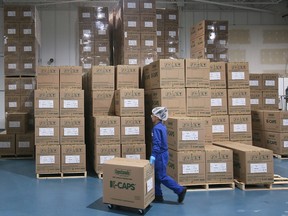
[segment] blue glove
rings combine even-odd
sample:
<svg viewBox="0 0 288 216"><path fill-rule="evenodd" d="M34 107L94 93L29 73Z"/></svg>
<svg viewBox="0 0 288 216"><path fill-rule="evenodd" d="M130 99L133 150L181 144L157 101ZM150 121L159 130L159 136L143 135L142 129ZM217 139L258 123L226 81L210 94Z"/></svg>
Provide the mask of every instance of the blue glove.
<svg viewBox="0 0 288 216"><path fill-rule="evenodd" d="M154 156L150 156L150 161L149 161L151 165L154 165L155 161L155 157Z"/></svg>

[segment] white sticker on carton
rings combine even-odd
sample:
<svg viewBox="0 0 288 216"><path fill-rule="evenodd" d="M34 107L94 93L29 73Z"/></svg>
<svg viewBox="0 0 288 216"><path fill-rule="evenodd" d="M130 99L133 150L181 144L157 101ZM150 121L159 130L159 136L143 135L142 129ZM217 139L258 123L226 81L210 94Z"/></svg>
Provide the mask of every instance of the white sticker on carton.
<svg viewBox="0 0 288 216"><path fill-rule="evenodd" d="M221 72L210 72L210 78L211 82L213 80L221 80Z"/></svg>
<svg viewBox="0 0 288 216"><path fill-rule="evenodd" d="M88 12L84 13L86 12L82 13L82 18L90 18L90 13Z"/></svg>
<svg viewBox="0 0 288 216"><path fill-rule="evenodd" d="M146 60L145 58L145 65L147 65L153 62L153 61L152 57L151 59L147 58Z"/></svg>
<svg viewBox="0 0 288 216"><path fill-rule="evenodd" d="M106 35L106 30L98 30L98 35Z"/></svg>
<svg viewBox="0 0 288 216"><path fill-rule="evenodd" d="M99 52L107 52L107 47L99 47Z"/></svg>
<svg viewBox="0 0 288 216"><path fill-rule="evenodd" d="M128 2L127 7L127 8L132 9L136 8L136 3L134 2Z"/></svg>
<svg viewBox="0 0 288 216"><path fill-rule="evenodd" d="M17 106L17 102L9 102L8 105L9 108L16 108Z"/></svg>
<svg viewBox="0 0 288 216"><path fill-rule="evenodd" d="M87 64L87 63L83 65L84 69L91 69L92 65L91 64Z"/></svg>
<svg viewBox="0 0 288 216"><path fill-rule="evenodd" d="M160 53L162 52L162 48L161 47L157 47L157 52Z"/></svg>
<svg viewBox="0 0 288 216"><path fill-rule="evenodd" d="M250 104L253 105L259 105L259 99L250 99Z"/></svg>
<svg viewBox="0 0 288 216"><path fill-rule="evenodd" d="M227 55L225 54L220 54L219 58L222 59L226 59Z"/></svg>
<svg viewBox="0 0 288 216"><path fill-rule="evenodd" d="M83 47L83 52L91 52L92 48L91 46L87 46Z"/></svg>
<svg viewBox="0 0 288 216"><path fill-rule="evenodd" d="M78 108L78 100L64 100L63 105L63 107L68 109L71 108Z"/></svg>
<svg viewBox="0 0 288 216"><path fill-rule="evenodd" d="M79 136L79 128L64 128L64 136Z"/></svg>
<svg viewBox="0 0 288 216"><path fill-rule="evenodd" d="M283 121L283 126L287 126L288 124L288 119L283 119L282 123Z"/></svg>
<svg viewBox="0 0 288 216"><path fill-rule="evenodd" d="M30 146L30 142L28 141L20 141L18 145L19 148L29 148Z"/></svg>
<svg viewBox="0 0 288 216"><path fill-rule="evenodd" d="M207 40L207 44L212 45L210 44L214 44L214 40Z"/></svg>
<svg viewBox="0 0 288 216"><path fill-rule="evenodd" d="M23 17L32 17L32 12L30 11L24 11L23 13Z"/></svg>
<svg viewBox="0 0 288 216"><path fill-rule="evenodd" d="M207 30L214 30L214 26L212 25L207 25Z"/></svg>
<svg viewBox="0 0 288 216"><path fill-rule="evenodd" d="M224 125L212 125L212 133L224 133L225 129Z"/></svg>
<svg viewBox="0 0 288 216"><path fill-rule="evenodd" d="M131 46L137 46L137 40L128 40L128 45Z"/></svg>
<svg viewBox="0 0 288 216"><path fill-rule="evenodd" d="M176 48L169 48L168 51L170 53L176 53Z"/></svg>
<svg viewBox="0 0 288 216"><path fill-rule="evenodd" d="M128 159L135 159L140 160L141 159L140 154L127 154L126 157Z"/></svg>
<svg viewBox="0 0 288 216"><path fill-rule="evenodd" d="M80 162L80 155L66 155L65 158L65 164L79 164Z"/></svg>
<svg viewBox="0 0 288 216"><path fill-rule="evenodd" d="M113 127L109 127L107 128L100 128L100 136L114 136L115 134L115 128Z"/></svg>
<svg viewBox="0 0 288 216"><path fill-rule="evenodd" d="M8 46L8 52L16 52L16 46Z"/></svg>
<svg viewBox="0 0 288 216"><path fill-rule="evenodd" d="M8 11L7 14L8 17L15 17L16 15L16 11Z"/></svg>
<svg viewBox="0 0 288 216"><path fill-rule="evenodd" d="M275 80L265 80L265 86L275 86Z"/></svg>
<svg viewBox="0 0 288 216"><path fill-rule="evenodd" d="M174 14L169 14L168 18L169 16L169 20L176 20L176 15Z"/></svg>
<svg viewBox="0 0 288 216"><path fill-rule="evenodd" d="M54 101L52 100L39 100L38 107L41 108L54 108Z"/></svg>
<svg viewBox="0 0 288 216"><path fill-rule="evenodd" d="M128 27L136 27L137 26L137 22L135 21L128 21Z"/></svg>
<svg viewBox="0 0 288 216"><path fill-rule="evenodd" d="M25 63L24 65L24 69L32 69L33 68L33 64L31 63Z"/></svg>
<svg viewBox="0 0 288 216"><path fill-rule="evenodd" d="M214 58L214 54L207 54L207 58L209 59L213 59Z"/></svg>
<svg viewBox="0 0 288 216"><path fill-rule="evenodd" d="M144 22L144 27L149 28L153 28L153 22L149 21L145 21L147 22Z"/></svg>
<svg viewBox="0 0 288 216"><path fill-rule="evenodd" d="M221 31L225 31L226 30L226 26L224 25L220 25L219 28Z"/></svg>
<svg viewBox="0 0 288 216"><path fill-rule="evenodd" d="M8 29L8 33L9 35L16 34L16 29Z"/></svg>
<svg viewBox="0 0 288 216"><path fill-rule="evenodd" d="M267 168L267 163L251 163L250 166L250 173L267 173L268 169Z"/></svg>
<svg viewBox="0 0 288 216"><path fill-rule="evenodd" d="M215 107L222 106L222 99L220 98L211 98L211 106Z"/></svg>
<svg viewBox="0 0 288 216"><path fill-rule="evenodd" d="M44 156L40 156L40 164L54 164L55 162L55 156L53 155L46 155Z"/></svg>
<svg viewBox="0 0 288 216"><path fill-rule="evenodd" d="M50 137L54 136L54 128L39 128L39 136L46 136Z"/></svg>
<svg viewBox="0 0 288 216"><path fill-rule="evenodd" d="M145 40L145 46L153 46L154 45L154 41L152 40Z"/></svg>
<svg viewBox="0 0 288 216"><path fill-rule="evenodd" d="M137 99L124 99L124 107L127 108L134 108L139 107L139 100Z"/></svg>
<svg viewBox="0 0 288 216"><path fill-rule="evenodd" d="M176 31L169 31L169 36L172 37L176 37Z"/></svg>
<svg viewBox="0 0 288 216"><path fill-rule="evenodd" d="M32 46L24 46L24 52L31 52L32 50Z"/></svg>
<svg viewBox="0 0 288 216"><path fill-rule="evenodd" d="M162 19L162 15L160 14L156 14L156 19Z"/></svg>
<svg viewBox="0 0 288 216"><path fill-rule="evenodd" d="M10 148L11 147L11 143L9 142L0 142L0 148Z"/></svg>
<svg viewBox="0 0 288 216"><path fill-rule="evenodd" d="M232 106L245 106L246 104L246 99L244 98L232 98Z"/></svg>
<svg viewBox="0 0 288 216"><path fill-rule="evenodd" d="M125 135L139 135L140 133L140 128L138 127L125 127Z"/></svg>
<svg viewBox="0 0 288 216"><path fill-rule="evenodd" d="M33 84L24 84L24 89L27 90L33 90Z"/></svg>
<svg viewBox="0 0 288 216"><path fill-rule="evenodd" d="M243 72L232 72L232 80L244 80L245 78L245 73Z"/></svg>
<svg viewBox="0 0 288 216"><path fill-rule="evenodd" d="M275 99L268 99L270 98L267 99L266 97L265 101L265 105L266 104L272 105L276 103Z"/></svg>
<svg viewBox="0 0 288 216"><path fill-rule="evenodd" d="M198 131L182 131L182 140L185 141L190 141L188 140L193 141L198 140Z"/></svg>
<svg viewBox="0 0 288 216"><path fill-rule="evenodd" d="M130 59L128 61L130 66L131 65L137 65L138 64L138 60L136 59Z"/></svg>
<svg viewBox="0 0 288 216"><path fill-rule="evenodd" d="M247 132L247 124L233 124L233 132Z"/></svg>
<svg viewBox="0 0 288 216"><path fill-rule="evenodd" d="M288 141L284 141L283 146L284 148L288 148Z"/></svg>
<svg viewBox="0 0 288 216"><path fill-rule="evenodd" d="M8 85L8 90L17 90L17 85L15 84L12 84Z"/></svg>
<svg viewBox="0 0 288 216"><path fill-rule="evenodd" d="M195 174L199 173L199 164L183 164L182 167L182 174Z"/></svg>
<svg viewBox="0 0 288 216"><path fill-rule="evenodd" d="M226 44L226 40L221 40L219 41L221 45L225 45Z"/></svg>
<svg viewBox="0 0 288 216"><path fill-rule="evenodd" d="M32 34L32 30L30 29L23 29L23 34L26 35L31 35Z"/></svg>
<svg viewBox="0 0 288 216"><path fill-rule="evenodd" d="M9 121L9 128L19 128L20 126L20 121Z"/></svg>
<svg viewBox="0 0 288 216"><path fill-rule="evenodd" d="M152 9L153 6L152 3L144 3L144 8L147 9Z"/></svg>
<svg viewBox="0 0 288 216"><path fill-rule="evenodd" d="M249 80L249 85L252 86L259 86L259 81L257 80Z"/></svg>
<svg viewBox="0 0 288 216"><path fill-rule="evenodd" d="M91 30L89 29L84 29L83 31L83 35L86 36L86 37L91 35Z"/></svg>
<svg viewBox="0 0 288 216"><path fill-rule="evenodd" d="M153 188L154 187L153 178L151 177L152 178L148 179L146 183L147 191L146 193L150 193L148 192L151 191Z"/></svg>
<svg viewBox="0 0 288 216"><path fill-rule="evenodd" d="M213 173L227 172L227 164L225 163L210 163L210 172Z"/></svg>
<svg viewBox="0 0 288 216"><path fill-rule="evenodd" d="M15 64L11 63L13 64L8 64L8 69L16 69L16 64Z"/></svg>
<svg viewBox="0 0 288 216"><path fill-rule="evenodd" d="M100 164L102 164L109 160L113 159L115 156L113 155L110 155L106 156L100 156Z"/></svg>
<svg viewBox="0 0 288 216"><path fill-rule="evenodd" d="M33 106L33 102L31 101L26 101L24 104L25 107L28 108L32 108Z"/></svg>
<svg viewBox="0 0 288 216"><path fill-rule="evenodd" d="M162 35L162 31L157 31L157 36L161 36Z"/></svg>

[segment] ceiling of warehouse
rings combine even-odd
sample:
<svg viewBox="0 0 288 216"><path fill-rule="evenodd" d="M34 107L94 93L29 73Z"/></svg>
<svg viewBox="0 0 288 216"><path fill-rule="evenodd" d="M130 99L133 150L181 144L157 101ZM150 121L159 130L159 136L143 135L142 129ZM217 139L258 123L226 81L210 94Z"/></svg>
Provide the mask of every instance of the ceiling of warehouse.
<svg viewBox="0 0 288 216"><path fill-rule="evenodd" d="M282 16L288 16L288 0L212 0L156 0L157 6L166 7L180 7L185 10L192 11L249 11L278 14ZM1 4L30 4L37 5L40 7L47 7L51 6L64 7L72 4L77 6L81 6L89 4L98 4L98 3L102 6L109 6L117 4L118 0L0 0Z"/></svg>

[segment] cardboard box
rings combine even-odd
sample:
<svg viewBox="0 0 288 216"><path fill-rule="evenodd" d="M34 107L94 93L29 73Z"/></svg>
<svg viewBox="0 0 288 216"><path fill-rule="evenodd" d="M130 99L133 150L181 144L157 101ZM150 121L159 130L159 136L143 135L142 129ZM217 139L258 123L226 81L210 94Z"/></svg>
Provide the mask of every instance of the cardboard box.
<svg viewBox="0 0 288 216"><path fill-rule="evenodd" d="M140 34L139 32L129 32L131 31L124 33L124 49L135 50L140 50L141 45L141 41Z"/></svg>
<svg viewBox="0 0 288 216"><path fill-rule="evenodd" d="M76 116L84 116L84 90L76 89L61 89L60 94L60 115L61 117Z"/></svg>
<svg viewBox="0 0 288 216"><path fill-rule="evenodd" d="M159 106L164 106L168 108L169 114L170 117L175 116L185 116L186 114L186 95L185 90L184 88L180 88L178 89L159 89L151 90L144 94L148 95L146 96L152 100L145 102L146 107L150 102L151 104L151 108L153 108Z"/></svg>
<svg viewBox="0 0 288 216"><path fill-rule="evenodd" d="M128 65L139 66L139 65L141 61L141 56L140 51L130 50L126 50L125 52L124 50L124 54L121 57L122 66L123 65Z"/></svg>
<svg viewBox="0 0 288 216"><path fill-rule="evenodd" d="M242 114L251 114L250 95L250 90L249 88L243 89L228 89L228 111L229 115Z"/></svg>
<svg viewBox="0 0 288 216"><path fill-rule="evenodd" d="M169 25L178 25L179 23L179 17L178 10L172 9L165 9L164 16L165 14L164 21L165 23Z"/></svg>
<svg viewBox="0 0 288 216"><path fill-rule="evenodd" d="M82 67L80 66L72 66L70 67L66 66L62 66L64 67L60 67L60 89L66 88L73 89L82 89Z"/></svg>
<svg viewBox="0 0 288 216"><path fill-rule="evenodd" d="M179 37L179 26L177 25L172 24L172 25L167 24L165 25L164 26L164 40L169 41L168 44L172 42L170 41L174 41L177 42L178 45Z"/></svg>
<svg viewBox="0 0 288 216"><path fill-rule="evenodd" d="M106 20L98 20L93 22L94 28L94 38L100 40L109 40L109 22Z"/></svg>
<svg viewBox="0 0 288 216"><path fill-rule="evenodd" d="M165 55L167 59L170 59L166 56L174 56L175 59L176 57L176 59L180 57L178 57L179 49L179 43L177 42L166 42L164 46L164 55ZM169 58L172 59L174 58Z"/></svg>
<svg viewBox="0 0 288 216"><path fill-rule="evenodd" d="M34 95L34 91L36 88L36 78L34 77L21 77L20 82L20 87L21 93L19 93L23 96Z"/></svg>
<svg viewBox="0 0 288 216"><path fill-rule="evenodd" d="M35 145L59 145L60 143L60 134L59 136L60 131L59 126L60 122L59 118L51 118L53 117L47 118L48 117L38 118L39 117L35 118Z"/></svg>
<svg viewBox="0 0 288 216"><path fill-rule="evenodd" d="M151 52L151 50L156 50L157 48L157 34L156 36L155 32L143 32L145 33L141 33L140 48L142 53L143 50L147 50Z"/></svg>
<svg viewBox="0 0 288 216"><path fill-rule="evenodd" d="M140 31L143 32L154 32L154 34L157 29L157 23L155 14L140 14Z"/></svg>
<svg viewBox="0 0 288 216"><path fill-rule="evenodd" d="M20 48L19 41L16 39L9 39L7 40L6 38L4 46L4 53L5 57L13 57L17 58L19 57L19 53L21 49Z"/></svg>
<svg viewBox="0 0 288 216"><path fill-rule="evenodd" d="M279 75L277 74L262 74L262 81L263 79L262 88L264 90L278 90L278 81Z"/></svg>
<svg viewBox="0 0 288 216"><path fill-rule="evenodd" d="M81 173L86 172L86 146L84 145L61 145L61 172L64 173Z"/></svg>
<svg viewBox="0 0 288 216"><path fill-rule="evenodd" d="M266 131L264 133L265 137L264 140L265 138L264 144L265 142L265 148L269 149L273 151L273 153L281 155L288 155L288 137L287 133L270 132Z"/></svg>
<svg viewBox="0 0 288 216"><path fill-rule="evenodd" d="M150 70L151 65L149 64L150 65L146 65L143 67L142 78L142 82L144 82L144 87L145 91L151 89L151 68Z"/></svg>
<svg viewBox="0 0 288 216"><path fill-rule="evenodd" d="M251 110L259 110L263 108L263 100L262 91L260 90L250 90L250 98Z"/></svg>
<svg viewBox="0 0 288 216"><path fill-rule="evenodd" d="M120 125L121 131L121 136L120 141L122 145L125 144L140 144L145 143L145 118L143 117L121 117L121 127Z"/></svg>
<svg viewBox="0 0 288 216"><path fill-rule="evenodd" d="M7 134L6 132L2 132L1 134L0 132L0 155L15 155L15 134Z"/></svg>
<svg viewBox="0 0 288 216"><path fill-rule="evenodd" d="M154 167L149 164L149 161L145 160L137 160L122 158L116 158L105 162L103 169L103 202L117 205L141 209L145 209L155 198L155 186Z"/></svg>
<svg viewBox="0 0 288 216"><path fill-rule="evenodd" d="M123 28L124 32L136 31L136 32L140 31L140 27L141 23L140 16L136 14L124 14L123 17Z"/></svg>
<svg viewBox="0 0 288 216"><path fill-rule="evenodd" d="M86 42L88 43L84 42L86 43L80 43L79 48L79 52L81 55L94 56L95 54L95 47L94 42Z"/></svg>
<svg viewBox="0 0 288 216"><path fill-rule="evenodd" d="M212 141L228 141L229 139L229 116L227 115L220 115L218 116L213 116L211 117L212 121Z"/></svg>
<svg viewBox="0 0 288 216"><path fill-rule="evenodd" d="M94 44L94 52L96 56L110 56L110 41L108 40L103 40L99 41L95 41Z"/></svg>
<svg viewBox="0 0 288 216"><path fill-rule="evenodd" d="M93 10L94 20L108 20L109 18L109 14L108 7L103 7L97 6L99 7L93 7Z"/></svg>
<svg viewBox="0 0 288 216"><path fill-rule="evenodd" d="M152 63L151 64L151 87L152 89L165 88L181 88L185 87L184 72L185 68L184 67L184 60L182 59L172 59L174 60L166 59L161 59Z"/></svg>
<svg viewBox="0 0 288 216"><path fill-rule="evenodd" d="M231 183L234 181L233 172L233 151L229 149L220 147L213 145L205 145L206 161L206 182L209 183Z"/></svg>
<svg viewBox="0 0 288 216"><path fill-rule="evenodd" d="M167 174L177 181L180 185L185 185L190 186L192 185L203 184L206 182L205 169L205 153L204 149L200 151L199 150L183 151L175 151L171 149L169 149L169 159L167 169Z"/></svg>
<svg viewBox="0 0 288 216"><path fill-rule="evenodd" d="M166 9L156 8L156 13L157 25L157 29L158 31L159 27L164 26L165 20L164 22L165 17L165 13Z"/></svg>
<svg viewBox="0 0 288 216"><path fill-rule="evenodd" d="M60 173L60 167L61 163L60 158L61 154L60 153L60 145L40 145L42 146L36 145L36 173L39 174L56 174Z"/></svg>
<svg viewBox="0 0 288 216"><path fill-rule="evenodd" d="M199 88L210 88L209 72L210 70L210 61L206 59L185 59L185 75L186 87Z"/></svg>
<svg viewBox="0 0 288 216"><path fill-rule="evenodd" d="M139 1L140 5L139 4L140 14L151 14L155 15L156 11L156 0L142 0L144 1Z"/></svg>
<svg viewBox="0 0 288 216"><path fill-rule="evenodd" d="M5 23L4 26L4 35L8 38L18 39L20 34L19 23L9 22L10 23Z"/></svg>
<svg viewBox="0 0 288 216"><path fill-rule="evenodd" d="M91 86L90 90L114 90L115 88L115 83L114 79L115 73L115 67L113 66L93 66L92 69L91 78L89 73L89 75L91 84Z"/></svg>
<svg viewBox="0 0 288 216"><path fill-rule="evenodd" d="M105 66L109 66L111 64L110 61L110 56L108 55L101 55L99 56L94 56L94 65Z"/></svg>
<svg viewBox="0 0 288 216"><path fill-rule="evenodd" d="M252 139L252 130L251 119L251 115L231 115L229 116L230 128L230 140L233 141L251 141Z"/></svg>
<svg viewBox="0 0 288 216"><path fill-rule="evenodd" d="M137 64L136 66L132 65L117 65L116 68L116 89L135 88L139 88L139 82L140 68Z"/></svg>
<svg viewBox="0 0 288 216"><path fill-rule="evenodd" d="M114 90L98 90L96 91L92 91L89 99L91 99L87 106L91 107L90 109L91 111L89 112L91 116L111 115L114 115L115 111L115 103Z"/></svg>
<svg viewBox="0 0 288 216"><path fill-rule="evenodd" d="M21 78L16 77L18 78L12 77L5 77L5 95L20 95L21 93L21 89L20 84L21 86L20 79Z"/></svg>
<svg viewBox="0 0 288 216"><path fill-rule="evenodd" d="M211 115L225 115L228 113L227 98L227 90L225 89L211 89Z"/></svg>
<svg viewBox="0 0 288 216"><path fill-rule="evenodd" d="M20 113L7 113L6 116L6 128L7 134L16 133L26 133L28 130L28 113L22 113L18 112Z"/></svg>
<svg viewBox="0 0 288 216"><path fill-rule="evenodd" d="M142 89L120 89L115 91L115 114L118 116L127 116L125 117L132 116L144 116L144 90Z"/></svg>
<svg viewBox="0 0 288 216"><path fill-rule="evenodd" d="M37 14L37 10L35 6L24 5L22 6L18 6L19 10L19 22L25 22L30 23L35 22L36 16Z"/></svg>
<svg viewBox="0 0 288 216"><path fill-rule="evenodd" d="M116 144L111 145L95 145L94 148L94 171L98 174L103 173L103 164L107 161L112 159L116 157L120 157L121 155L121 148L120 144Z"/></svg>
<svg viewBox="0 0 288 216"><path fill-rule="evenodd" d="M186 88L186 94L187 112L187 116L192 116L196 117L203 116L211 116L211 89L209 88Z"/></svg>
<svg viewBox="0 0 288 216"><path fill-rule="evenodd" d="M35 114L34 112L35 117L52 116L59 116L59 90L55 89L38 89L34 91L34 95Z"/></svg>
<svg viewBox="0 0 288 216"><path fill-rule="evenodd" d="M116 116L95 116L97 117L93 117L94 121L93 123L93 127L94 141L95 145L104 145L108 144L113 145L117 144L120 145L120 117Z"/></svg>
<svg viewBox="0 0 288 216"><path fill-rule="evenodd" d="M37 75L37 89L43 89L47 88L52 89L50 88L59 89L60 79L59 73L60 69L59 67L39 66L41 67L37 67L36 71Z"/></svg>
<svg viewBox="0 0 288 216"><path fill-rule="evenodd" d="M206 123L204 118L174 117L168 119L166 123L168 139L167 138L169 148L178 151L185 150L197 150L202 149L204 148L205 140Z"/></svg>
<svg viewBox="0 0 288 216"><path fill-rule="evenodd" d="M20 23L19 26L19 38L22 39L34 39L35 37L35 23L31 22L33 23L29 22L31 23Z"/></svg>
<svg viewBox="0 0 288 216"><path fill-rule="evenodd" d="M21 74L21 62L19 58L11 57L6 57L8 58L4 58L4 75L7 76L20 76Z"/></svg>
<svg viewBox="0 0 288 216"><path fill-rule="evenodd" d="M29 94L31 95L25 96L21 96L20 99L20 111L22 112L26 112L32 114L34 114L34 93Z"/></svg>
<svg viewBox="0 0 288 216"><path fill-rule="evenodd" d="M21 75L31 75L35 76L36 66L37 65L36 58L34 57L27 56L26 58L25 56L21 58L20 65Z"/></svg>
<svg viewBox="0 0 288 216"><path fill-rule="evenodd" d="M228 35L228 21L218 20L203 20L199 22L191 28L191 32L192 38L194 38L201 35L208 35L212 33L224 35Z"/></svg>
<svg viewBox="0 0 288 216"><path fill-rule="evenodd" d="M286 111L269 111L265 110L264 113L264 129L265 131L280 132L288 132L288 112Z"/></svg>
<svg viewBox="0 0 288 216"><path fill-rule="evenodd" d="M221 88L226 89L226 63L224 62L210 62L210 87L213 88Z"/></svg>
<svg viewBox="0 0 288 216"><path fill-rule="evenodd" d="M253 129L260 130L264 130L264 122L265 124L264 117L264 111L262 110L252 110L251 114L252 120L252 129L255 130Z"/></svg>
<svg viewBox="0 0 288 216"><path fill-rule="evenodd" d="M63 145L78 145L85 144L85 124L84 117L72 117L74 118L68 117L62 117L64 118L60 118L60 144Z"/></svg>
<svg viewBox="0 0 288 216"><path fill-rule="evenodd" d="M263 90L263 98L262 96L263 100L263 109L268 110L278 110L279 108L278 109L279 99L278 90Z"/></svg>
<svg viewBox="0 0 288 216"><path fill-rule="evenodd" d="M261 147L262 148L266 148L265 139L265 132L261 130L257 130L253 129L252 132L252 138L253 146Z"/></svg>
<svg viewBox="0 0 288 216"><path fill-rule="evenodd" d="M21 108L21 100L20 95L16 96L10 95L6 95L5 93L5 112L11 113L15 112L19 112Z"/></svg>
<svg viewBox="0 0 288 216"><path fill-rule="evenodd" d="M4 18L5 22L15 22L19 21L20 13L19 7L14 5L5 5L4 10Z"/></svg>
<svg viewBox="0 0 288 216"><path fill-rule="evenodd" d="M82 22L79 20L80 21L79 24L79 34L80 44L86 44L94 40L94 30L93 23L91 22ZM90 13L86 13L84 14L88 15L87 17L89 20L88 14Z"/></svg>
<svg viewBox="0 0 288 216"><path fill-rule="evenodd" d="M35 136L34 132L27 132L29 133L21 134L16 134L16 155L20 156L25 155L31 156L34 157L34 136Z"/></svg>
<svg viewBox="0 0 288 216"><path fill-rule="evenodd" d="M225 141L227 142L216 142L213 144L220 146L233 150L234 178L243 183L248 184L273 184L274 178L273 151L265 149L240 143Z"/></svg>
<svg viewBox="0 0 288 216"><path fill-rule="evenodd" d="M158 58L157 54L156 53L156 49L154 50L144 50L142 51L141 49L140 56L140 61L141 59L140 64L141 68L146 65L148 65L157 60Z"/></svg>
<svg viewBox="0 0 288 216"><path fill-rule="evenodd" d="M37 46L39 46L36 41L32 39L33 40L27 40L25 39L24 41L20 41L19 43L19 47L20 55L23 56L28 56L33 57L37 56L37 52L39 47Z"/></svg>
<svg viewBox="0 0 288 216"><path fill-rule="evenodd" d="M251 90L262 90L263 86L263 79L262 74L249 74L249 85Z"/></svg>
<svg viewBox="0 0 288 216"><path fill-rule="evenodd" d="M127 144L123 145L122 143L121 148L121 156L122 158L133 159L146 159L146 144Z"/></svg>
<svg viewBox="0 0 288 216"><path fill-rule="evenodd" d="M227 80L227 85L228 89L243 88L249 88L249 64L246 62L230 62L226 64Z"/></svg>
<svg viewBox="0 0 288 216"><path fill-rule="evenodd" d="M140 1L138 0L120 0L119 3L119 5L123 11L123 14L138 14L140 10Z"/></svg>
<svg viewBox="0 0 288 216"><path fill-rule="evenodd" d="M79 22L92 22L94 18L93 13L92 7L78 7L78 16Z"/></svg>

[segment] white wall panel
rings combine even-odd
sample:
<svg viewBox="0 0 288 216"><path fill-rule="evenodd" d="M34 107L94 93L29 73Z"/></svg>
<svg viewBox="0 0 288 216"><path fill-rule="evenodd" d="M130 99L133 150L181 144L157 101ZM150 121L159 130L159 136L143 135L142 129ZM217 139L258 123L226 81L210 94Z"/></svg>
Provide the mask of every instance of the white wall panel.
<svg viewBox="0 0 288 216"><path fill-rule="evenodd" d="M247 19L249 23L249 25L256 25L261 24L261 13L248 12L247 14L247 18L249 19Z"/></svg>
<svg viewBox="0 0 288 216"><path fill-rule="evenodd" d="M1 19L0 20L0 59L0 129L4 129L5 127L5 112L4 89L5 89L4 84L4 45L3 38L4 26L4 22L3 18ZM4 17L4 13L3 8L0 8L0 17Z"/></svg>
<svg viewBox="0 0 288 216"><path fill-rule="evenodd" d="M247 12L235 12L234 19L234 24L237 25L246 25L248 23L248 19Z"/></svg>

